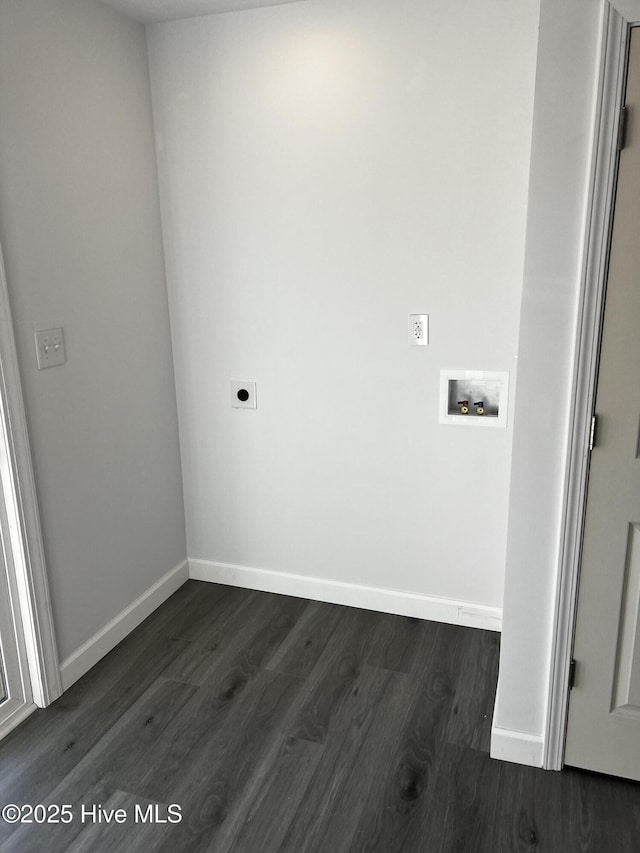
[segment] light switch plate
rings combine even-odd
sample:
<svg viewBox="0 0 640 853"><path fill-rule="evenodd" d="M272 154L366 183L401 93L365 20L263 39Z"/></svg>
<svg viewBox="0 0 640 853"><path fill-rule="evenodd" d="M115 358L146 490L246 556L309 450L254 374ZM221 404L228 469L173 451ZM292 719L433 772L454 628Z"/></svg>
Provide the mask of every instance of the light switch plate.
<svg viewBox="0 0 640 853"><path fill-rule="evenodd" d="M42 370L48 368L63 365L66 361L64 341L64 337L62 328L55 328L35 332L35 340L38 369Z"/></svg>

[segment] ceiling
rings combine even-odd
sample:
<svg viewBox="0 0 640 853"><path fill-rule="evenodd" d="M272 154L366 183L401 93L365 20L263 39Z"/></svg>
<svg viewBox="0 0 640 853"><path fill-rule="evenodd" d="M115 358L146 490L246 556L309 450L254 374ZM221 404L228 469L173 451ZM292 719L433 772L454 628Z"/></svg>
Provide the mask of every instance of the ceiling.
<svg viewBox="0 0 640 853"><path fill-rule="evenodd" d="M142 23L150 23L182 19L223 12L235 11L266 6L273 6L293 2L297 2L301 0L101 0L107 5Z"/></svg>

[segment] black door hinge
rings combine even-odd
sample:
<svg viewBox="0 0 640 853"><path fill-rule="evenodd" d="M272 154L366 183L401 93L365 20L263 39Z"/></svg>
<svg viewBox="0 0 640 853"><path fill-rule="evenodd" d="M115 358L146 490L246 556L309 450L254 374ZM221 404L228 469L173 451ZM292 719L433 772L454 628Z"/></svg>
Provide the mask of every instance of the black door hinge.
<svg viewBox="0 0 640 853"><path fill-rule="evenodd" d="M620 112L617 147L618 151L621 151L625 148L628 122L629 108L623 105Z"/></svg>
<svg viewBox="0 0 640 853"><path fill-rule="evenodd" d="M575 659L571 659L570 663L569 672L568 689L571 690L573 689L575 683L576 663Z"/></svg>

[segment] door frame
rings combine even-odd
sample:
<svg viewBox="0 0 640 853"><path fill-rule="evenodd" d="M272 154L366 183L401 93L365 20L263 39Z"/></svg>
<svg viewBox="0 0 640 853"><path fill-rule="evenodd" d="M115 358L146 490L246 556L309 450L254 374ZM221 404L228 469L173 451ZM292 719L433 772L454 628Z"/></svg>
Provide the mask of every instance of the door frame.
<svg viewBox="0 0 640 853"><path fill-rule="evenodd" d="M569 698L569 674L572 655L590 460L589 442L595 399L600 343L619 157L618 141L625 86L630 30L640 22L640 2L636 0L612 0L618 9L607 3L603 32L594 143L584 233L581 300L574 364L568 471L562 522L562 553L555 599L548 700L544 734L543 767L559 771L563 765Z"/></svg>
<svg viewBox="0 0 640 853"><path fill-rule="evenodd" d="M2 249L0 245L0 440L3 444L3 452L0 458L0 484L8 531L5 546L9 553L10 584L15 592L14 614L19 643L23 649L33 703L15 713L9 723L15 725L36 706L44 708L61 695L62 687L41 528L13 326ZM1 733L6 733L6 723Z"/></svg>

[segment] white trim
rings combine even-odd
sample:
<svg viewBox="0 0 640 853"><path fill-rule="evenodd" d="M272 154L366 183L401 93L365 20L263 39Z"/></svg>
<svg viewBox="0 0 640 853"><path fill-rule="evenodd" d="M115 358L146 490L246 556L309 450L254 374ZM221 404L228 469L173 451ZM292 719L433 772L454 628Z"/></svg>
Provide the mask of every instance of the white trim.
<svg viewBox="0 0 640 853"><path fill-rule="evenodd" d="M611 0L611 4L624 19L629 22L636 22L640 21L640 0Z"/></svg>
<svg viewBox="0 0 640 853"><path fill-rule="evenodd" d="M185 583L189 577L187 560L173 568L106 625L63 662L60 667L63 689L67 689L87 672L137 627L145 619Z"/></svg>
<svg viewBox="0 0 640 853"><path fill-rule="evenodd" d="M287 595L440 622L500 631L502 626L502 608L398 590L343 582L335 580L198 559L189 559L189 575L191 579Z"/></svg>
<svg viewBox="0 0 640 853"><path fill-rule="evenodd" d="M542 767L543 745L542 736L531 733L506 729L499 727L493 727L491 737L491 746L490 757L496 759L536 767Z"/></svg>
<svg viewBox="0 0 640 853"><path fill-rule="evenodd" d="M0 478L2 482L0 489L0 531L1 535L0 552L0 663L4 684L4 700L0 706L0 730L3 722L17 712L21 707L32 703L33 697L27 657L12 549L12 529L7 516L4 484L10 477L10 468L6 451L7 443L4 431L4 420L0 420Z"/></svg>
<svg viewBox="0 0 640 853"><path fill-rule="evenodd" d="M555 608L544 737L543 766L547 769L562 769L568 706L568 678L572 649L585 507L589 468L588 438L594 405L600 333L618 159L617 145L619 110L623 96L629 25L609 4L604 4L603 37L594 147L591 170L591 187L587 205L583 251L583 285L575 351L571 437L562 528L563 532L562 551L555 597Z"/></svg>
<svg viewBox="0 0 640 853"><path fill-rule="evenodd" d="M36 705L32 703L16 703L16 707L6 713L3 705L2 710L3 718L0 724L0 741L4 738L34 712L38 709Z"/></svg>
<svg viewBox="0 0 640 853"><path fill-rule="evenodd" d="M21 627L28 665L33 701L41 707L48 705L61 694L59 666L35 485L10 307L2 251L0 246L0 391L4 416L2 427L5 434L9 459L2 485L11 536L10 545L20 608Z"/></svg>

